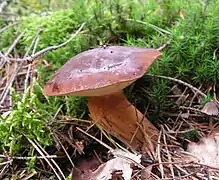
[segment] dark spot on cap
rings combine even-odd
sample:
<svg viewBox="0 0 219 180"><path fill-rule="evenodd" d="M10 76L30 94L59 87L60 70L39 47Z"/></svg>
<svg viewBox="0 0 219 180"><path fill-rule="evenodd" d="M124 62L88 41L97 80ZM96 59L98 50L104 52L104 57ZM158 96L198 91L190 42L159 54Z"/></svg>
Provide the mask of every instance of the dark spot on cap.
<svg viewBox="0 0 219 180"><path fill-rule="evenodd" d="M52 89L53 92L59 92L60 91L60 87L59 87L58 83L54 83Z"/></svg>

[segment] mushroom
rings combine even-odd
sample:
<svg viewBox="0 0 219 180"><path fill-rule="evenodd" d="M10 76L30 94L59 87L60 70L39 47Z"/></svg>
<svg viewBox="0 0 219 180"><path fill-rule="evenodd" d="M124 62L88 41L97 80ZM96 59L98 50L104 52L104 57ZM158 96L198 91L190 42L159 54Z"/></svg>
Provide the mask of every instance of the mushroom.
<svg viewBox="0 0 219 180"><path fill-rule="evenodd" d="M131 84L145 74L153 62L160 56L160 52L158 50L145 48L139 48L120 46L111 46L107 47L103 47L97 48L83 52L75 56L63 65L47 83L44 88L44 95L49 96L88 96L88 106L91 118L99 124L105 130L122 141L127 143L135 149L144 144L149 144L144 140L157 140L158 135L158 131L147 118L128 101L123 92L123 89ZM140 122L143 128L138 128Z"/></svg>

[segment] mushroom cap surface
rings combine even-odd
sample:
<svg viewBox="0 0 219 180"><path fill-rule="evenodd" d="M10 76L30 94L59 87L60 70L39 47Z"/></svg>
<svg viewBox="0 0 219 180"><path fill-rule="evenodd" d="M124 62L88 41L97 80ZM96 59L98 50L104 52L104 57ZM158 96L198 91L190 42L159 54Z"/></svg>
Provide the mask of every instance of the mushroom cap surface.
<svg viewBox="0 0 219 180"><path fill-rule="evenodd" d="M110 47L102 48L104 47L97 48L83 52L73 57L60 68L53 76L44 87L44 95L51 96L73 95L76 96L99 96L109 94L123 89L139 78L143 76L147 71L153 62L160 56L160 52L156 49L140 48L129 47L121 46L108 46Z"/></svg>

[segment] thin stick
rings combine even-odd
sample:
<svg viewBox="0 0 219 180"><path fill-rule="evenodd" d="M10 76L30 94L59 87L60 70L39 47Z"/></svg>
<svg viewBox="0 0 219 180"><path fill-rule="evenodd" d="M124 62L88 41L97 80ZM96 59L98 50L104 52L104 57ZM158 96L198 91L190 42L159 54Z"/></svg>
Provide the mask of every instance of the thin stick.
<svg viewBox="0 0 219 180"><path fill-rule="evenodd" d="M189 176L189 173L184 169L179 166L180 165L175 164L173 165L181 171L188 176ZM171 164L172 164L172 163L171 162Z"/></svg>
<svg viewBox="0 0 219 180"><path fill-rule="evenodd" d="M2 33L9 28L17 24L17 22L10 24L6 26L1 29L0 30L0 35Z"/></svg>
<svg viewBox="0 0 219 180"><path fill-rule="evenodd" d="M51 163L52 161L53 163L59 171L63 178L65 179L65 175L64 174L58 165L54 160L55 159L51 159ZM47 155L49 155L40 145L35 139L34 141L37 145L42 151L43 152Z"/></svg>
<svg viewBox="0 0 219 180"><path fill-rule="evenodd" d="M162 51L164 49L170 44L171 40L168 40L167 42L158 48L157 49L158 51Z"/></svg>
<svg viewBox="0 0 219 180"><path fill-rule="evenodd" d="M146 109L145 110L141 120L139 124L139 126L137 126L137 127L134 133L131 138L130 143L130 145L133 141L140 127L138 127L142 125L143 121L144 119L145 121L145 117L146 115L148 110L149 104L148 104ZM136 111L136 108L135 109ZM137 117L137 114L136 115Z"/></svg>
<svg viewBox="0 0 219 180"><path fill-rule="evenodd" d="M32 54L33 56L36 51L40 38L40 32L42 31L41 28L38 32L37 36L36 37L36 41L35 39L34 46L32 52Z"/></svg>
<svg viewBox="0 0 219 180"><path fill-rule="evenodd" d="M139 168L144 169L145 169L145 167L133 159L132 158L120 153L116 153L116 151L113 151L112 153L114 157L120 157L120 158L128 160L132 162L137 165L138 165Z"/></svg>
<svg viewBox="0 0 219 180"><path fill-rule="evenodd" d="M51 168L55 174L58 179L61 180L62 180L62 179L56 171L50 162L45 156L44 154L40 149L32 140L27 137L26 137L28 140L32 145L38 152L42 157L43 155L43 157L48 164Z"/></svg>
<svg viewBox="0 0 219 180"><path fill-rule="evenodd" d="M14 161L12 160L11 160L4 162L0 163L0 166L8 164L10 164Z"/></svg>
<svg viewBox="0 0 219 180"><path fill-rule="evenodd" d="M0 105L2 105L3 104L5 99L7 95L14 80L18 72L16 69L15 71L12 75L8 83L4 89L0 97L1 101L0 100Z"/></svg>
<svg viewBox="0 0 219 180"><path fill-rule="evenodd" d="M29 53L34 45L35 44L36 46L36 41L38 44L37 40L39 36L42 31L42 30L40 27L37 32L36 33L36 34L31 43L29 47L28 48L28 49L25 54L24 57L25 59L29 54ZM23 61L23 59L20 60ZM35 54L35 51L34 52Z"/></svg>
<svg viewBox="0 0 219 180"><path fill-rule="evenodd" d="M45 157L41 156L37 156L35 157L11 157L11 159L16 160L29 160L33 158L42 159ZM56 155L51 155L47 156L44 156L49 159L54 158L60 158ZM0 157L1 158L7 158L7 156L1 154Z"/></svg>
<svg viewBox="0 0 219 180"><path fill-rule="evenodd" d="M168 158L168 162L172 162L170 153L169 152L169 151L166 140L166 134L165 136L166 133L164 128L163 127L162 125L163 135L163 139L165 146L165 150L166 148ZM172 164L169 165L172 176L173 179L175 179L174 172Z"/></svg>
<svg viewBox="0 0 219 180"><path fill-rule="evenodd" d="M7 57L11 52L17 44L24 34L25 32L24 30L14 41L10 47L8 49L4 55L4 57ZM5 64L6 63L5 58L3 58L1 64L0 65L0 69L2 69L2 68Z"/></svg>
<svg viewBox="0 0 219 180"><path fill-rule="evenodd" d="M6 174L9 168L9 164L6 164L1 170L0 175L0 179L2 179L4 175L5 174Z"/></svg>
<svg viewBox="0 0 219 180"><path fill-rule="evenodd" d="M76 127L76 129L88 136L90 137L102 145L108 149L108 150L113 151L114 149L109 146L101 141L95 137L89 134L83 130L78 127Z"/></svg>
<svg viewBox="0 0 219 180"><path fill-rule="evenodd" d="M14 73L13 74L9 82L2 93L0 99L1 99L0 104L0 105L3 104L4 101L7 95L10 88L13 83L16 76L22 66L22 65L25 60L30 61L32 61L38 57L44 54L57 49L63 47L79 34L82 29L85 25L87 23L82 23L82 25L80 27L72 37L65 42L61 44L56 46L52 46L40 51L29 57L25 58L24 59L18 66L18 67Z"/></svg>
<svg viewBox="0 0 219 180"><path fill-rule="evenodd" d="M32 53L33 54L34 54L39 41L39 36L42 31L42 30L43 29L39 28L34 38L31 43L31 44L28 49L24 56L25 59L29 54L29 53L31 50L34 45L34 47ZM26 92L28 84L28 80L30 76L32 65L32 63L29 63L28 66L28 70L26 74L24 85L24 93L25 91L24 95ZM22 58L22 64L24 60ZM33 70L34 72L34 69ZM31 90L30 91L31 93Z"/></svg>
<svg viewBox="0 0 219 180"><path fill-rule="evenodd" d="M131 19L127 19L127 21L135 21L142 24L147 25L156 31L162 34L163 36L163 33L167 34L172 35L172 33L159 27L147 22L144 22L139 20Z"/></svg>
<svg viewBox="0 0 219 180"><path fill-rule="evenodd" d="M0 97L1 101L0 100L0 105L3 104L6 97L13 82L18 72L18 71L15 71L13 75L11 77L8 84L7 84L2 93ZM8 49L4 55L6 57L8 56L17 44L24 34L25 32L24 30L14 41L12 44ZM3 58L3 61L1 65L0 66L0 70L5 64L6 62ZM21 68L17 69L19 70Z"/></svg>
<svg viewBox="0 0 219 180"><path fill-rule="evenodd" d="M55 132L54 135L54 136L58 142L61 146L69 160L72 166L73 169L75 166L72 160L71 159L71 158L65 148L56 134Z"/></svg>
<svg viewBox="0 0 219 180"><path fill-rule="evenodd" d="M103 164L103 162L99 156L98 155L96 151L94 150L93 149L94 154L100 163L101 164Z"/></svg>
<svg viewBox="0 0 219 180"><path fill-rule="evenodd" d="M82 24L76 32L76 33L71 36L67 41L61 44L56 46L52 46L42 50L34 54L29 57L26 58L26 60L31 61L37 58L38 57L43 55L44 54L57 49L60 48L64 47L66 45L76 37L81 31L85 25L86 24L85 22L83 23Z"/></svg>
<svg viewBox="0 0 219 180"><path fill-rule="evenodd" d="M30 73L32 65L31 62L28 66L28 68L25 79L24 86L24 92L26 92L28 84L29 76L30 78ZM35 40L34 47L32 53L33 55L35 52L40 38L39 34L41 31L40 29L37 34L36 38L33 39L35 39L34 42ZM26 54L27 56L28 54L28 50Z"/></svg>
<svg viewBox="0 0 219 180"><path fill-rule="evenodd" d="M86 131L84 132L88 132L93 126L97 124L97 122L94 122L94 123L87 127ZM88 122L93 123L91 121Z"/></svg>
<svg viewBox="0 0 219 180"><path fill-rule="evenodd" d="M65 136L60 133L61 132L56 132L56 134L58 134L60 136L66 141L74 148L77 149L78 148L77 145L73 144L71 140ZM84 154L83 150L82 152L78 152L81 154L83 153Z"/></svg>
<svg viewBox="0 0 219 180"><path fill-rule="evenodd" d="M157 150L157 155L160 169L162 179L164 179L164 170L161 158L161 155L160 148L161 150L160 146L161 142L160 142L162 131L160 131L158 139Z"/></svg>
<svg viewBox="0 0 219 180"><path fill-rule="evenodd" d="M190 107L182 106L178 107L181 109L191 110L192 111L198 112L202 114L207 114L202 111L198 109Z"/></svg>
<svg viewBox="0 0 219 180"><path fill-rule="evenodd" d="M148 137L150 136L145 132L145 127L143 127L137 123L137 124L139 127L139 129L142 133L145 140L145 144L147 144L146 148L147 146L147 152L151 159L154 159L155 157L154 147L152 143L152 141L155 141L150 138L152 137Z"/></svg>
<svg viewBox="0 0 219 180"><path fill-rule="evenodd" d="M157 77L161 78L166 79L177 82L186 86L197 92L204 97L207 97L207 95L206 95L197 88L188 83L185 82L181 80L175 78L169 77L158 75L147 74L145 75L153 77Z"/></svg>
<svg viewBox="0 0 219 180"><path fill-rule="evenodd" d="M0 50L0 56L4 61L9 62L8 58L9 59L10 58L6 57ZM3 64L3 61L2 62ZM3 66L2 65L2 67L3 67Z"/></svg>
<svg viewBox="0 0 219 180"><path fill-rule="evenodd" d="M22 180L28 180L33 177L33 176L37 174L37 172L35 171L33 172Z"/></svg>
<svg viewBox="0 0 219 180"><path fill-rule="evenodd" d="M31 63L30 65L29 63L28 68L25 79L24 84L24 94L25 94L27 90L29 77L31 69Z"/></svg>
<svg viewBox="0 0 219 180"><path fill-rule="evenodd" d="M25 32L24 30L14 41L12 44L5 53L4 55L7 57L12 51L19 41L23 36Z"/></svg>

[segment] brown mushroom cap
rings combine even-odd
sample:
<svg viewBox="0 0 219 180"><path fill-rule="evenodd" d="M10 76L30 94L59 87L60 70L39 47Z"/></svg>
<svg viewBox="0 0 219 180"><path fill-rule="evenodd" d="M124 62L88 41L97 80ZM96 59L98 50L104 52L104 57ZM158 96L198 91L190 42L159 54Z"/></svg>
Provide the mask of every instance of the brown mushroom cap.
<svg viewBox="0 0 219 180"><path fill-rule="evenodd" d="M75 56L63 65L55 74L49 82L45 85L44 90L44 94L48 96L60 96L64 95L87 96L97 96L104 95L118 91L124 88L142 76L143 76L155 59L156 59L160 56L160 52L154 49L140 48L127 47L121 46L112 46L104 48L97 48L83 52Z"/></svg>

